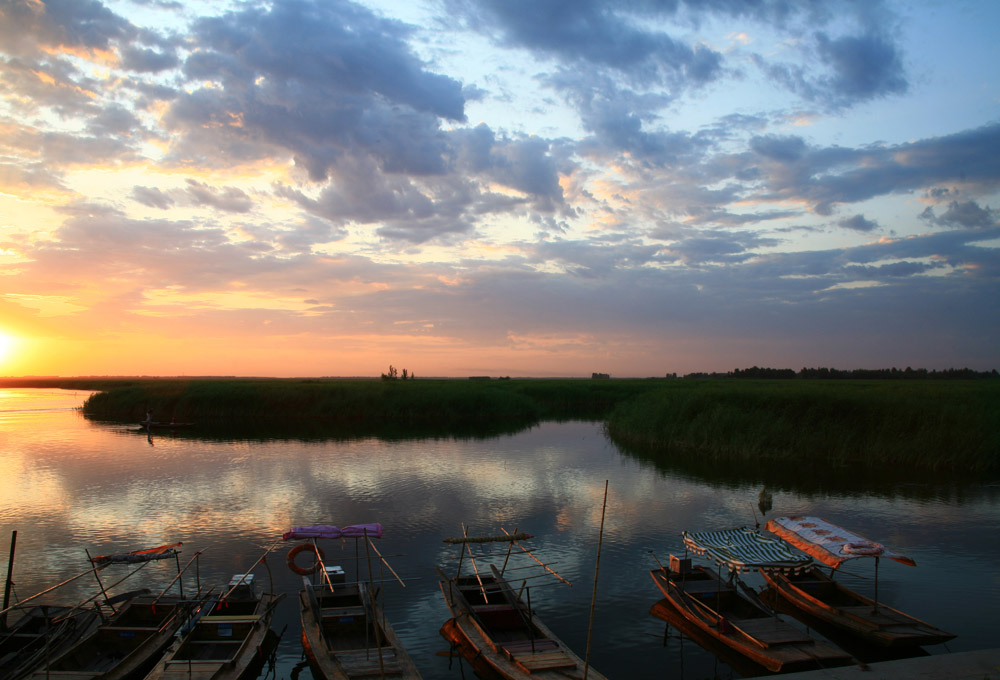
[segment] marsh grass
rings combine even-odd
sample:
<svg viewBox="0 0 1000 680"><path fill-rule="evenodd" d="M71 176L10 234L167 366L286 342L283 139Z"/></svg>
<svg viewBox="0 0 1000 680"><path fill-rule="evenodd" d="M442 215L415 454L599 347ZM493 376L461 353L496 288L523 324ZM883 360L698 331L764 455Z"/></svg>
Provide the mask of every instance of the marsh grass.
<svg viewBox="0 0 1000 680"><path fill-rule="evenodd" d="M605 423L608 436L623 445L661 456L702 455L721 460L741 460L875 466L899 465L912 468L973 471L1000 471L1000 385L995 381L797 381L726 381L678 382L618 406Z"/></svg>
<svg viewBox="0 0 1000 680"><path fill-rule="evenodd" d="M232 380L155 380L106 389L90 397L83 406L84 413L91 418L139 422L150 408L156 421L178 420L214 424L250 423L299 424L304 422L371 427L440 426L486 423L519 423L525 425L547 418L600 418L618 403L652 387L649 381L620 381L619 385L598 385L582 380L500 380L486 381L450 380L318 380L236 379Z"/></svg>
<svg viewBox="0 0 1000 680"><path fill-rule="evenodd" d="M1000 380L567 380L389 380L281 379L157 380L131 382L96 393L82 407L90 418L139 422L150 407L156 420L194 421L209 428L279 427L289 433L327 429L394 437L427 433L509 432L546 419L603 419L608 437L621 446L654 458L693 456L723 461L808 464L814 461L829 466L899 466L915 470L1000 471Z"/></svg>

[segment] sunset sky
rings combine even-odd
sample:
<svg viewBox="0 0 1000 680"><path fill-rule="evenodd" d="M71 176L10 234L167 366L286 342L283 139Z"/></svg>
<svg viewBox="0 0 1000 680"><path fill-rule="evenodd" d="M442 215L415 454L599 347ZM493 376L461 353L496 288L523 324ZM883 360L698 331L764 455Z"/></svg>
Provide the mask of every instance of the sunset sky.
<svg viewBox="0 0 1000 680"><path fill-rule="evenodd" d="M421 376L649 376L750 367L1000 369L1000 1L667 0L195 1L0 0L0 375L134 375L377 376L392 364Z"/></svg>

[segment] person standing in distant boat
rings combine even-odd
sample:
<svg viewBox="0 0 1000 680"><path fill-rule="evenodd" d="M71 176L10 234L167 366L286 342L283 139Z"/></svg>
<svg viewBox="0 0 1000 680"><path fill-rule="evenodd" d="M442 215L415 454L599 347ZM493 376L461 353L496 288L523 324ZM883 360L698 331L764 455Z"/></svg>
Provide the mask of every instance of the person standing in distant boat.
<svg viewBox="0 0 1000 680"><path fill-rule="evenodd" d="M148 409L146 413L146 415L144 423L148 424L151 422L151 418L152 410Z"/></svg>

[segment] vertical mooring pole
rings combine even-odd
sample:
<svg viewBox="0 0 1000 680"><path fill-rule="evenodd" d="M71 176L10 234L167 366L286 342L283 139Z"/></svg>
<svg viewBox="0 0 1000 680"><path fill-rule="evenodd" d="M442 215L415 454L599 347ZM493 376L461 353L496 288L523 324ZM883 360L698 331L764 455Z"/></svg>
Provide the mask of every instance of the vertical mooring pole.
<svg viewBox="0 0 1000 680"><path fill-rule="evenodd" d="M601 553L603 541L603 534L608 492L608 480L606 480L605 486L599 535L599 539L594 578L594 583L590 611L587 638L583 680L587 680L589 672L589 666L591 647L591 642L594 618L594 610L596 602L599 570Z"/></svg>
<svg viewBox="0 0 1000 680"><path fill-rule="evenodd" d="M6 610L8 608L10 595L13 583L12 577L12 573L14 562L16 544L17 530L12 531L7 574L5 585L2 609ZM0 621L0 630L7 628L7 613L5 610Z"/></svg>

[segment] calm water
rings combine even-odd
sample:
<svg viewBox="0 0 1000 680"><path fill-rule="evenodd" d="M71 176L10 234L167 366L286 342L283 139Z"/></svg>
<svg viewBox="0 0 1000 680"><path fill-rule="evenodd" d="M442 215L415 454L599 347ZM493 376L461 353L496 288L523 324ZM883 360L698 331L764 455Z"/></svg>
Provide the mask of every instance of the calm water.
<svg viewBox="0 0 1000 680"><path fill-rule="evenodd" d="M202 581L219 583L248 566L291 525L382 522L385 534L378 545L408 586L386 586L386 610L425 678L472 678L471 669L441 655L448 647L437 632L447 616L432 566L448 563L453 551L441 539L460 534L463 521L475 536L517 527L536 536L530 543L573 586L532 587L532 603L553 630L584 655L605 486L609 487L592 638L591 665L612 678L678 678L739 677L734 671L687 640L672 638L663 644L664 624L647 613L660 596L649 576L653 551L661 560L680 549L681 530L754 525L759 482L709 482L702 476L665 471L619 452L594 422L546 423L515 435L488 439L308 441L206 441L189 436L147 436L130 427L91 423L76 410L88 394L55 390L0 390L0 568L6 568L11 531L18 531L15 569L16 594L23 598L86 570L86 555L124 551L183 541L182 563L200 549ZM797 513L820 515L916 559L917 569L886 561L880 571L879 598L958 635L952 643L928 649L932 654L997 647L994 613L1000 610L1000 487L994 485L874 484L867 479L861 492L824 490L823 484L803 485L811 492L774 491L772 516ZM285 544L268 559L276 589L287 593L272 627L283 633L271 678L311 678L302 664L295 593L300 579L285 567ZM149 565L126 583L130 587L165 585L175 569L172 561ZM349 565L355 547L323 541L328 563ZM56 591L65 599L90 596L95 583L87 577ZM871 578L850 578L850 586L871 595ZM872 576L871 563L850 567L860 577ZM106 584L113 578L110 568L101 573ZM804 464L803 478L816 473Z"/></svg>

